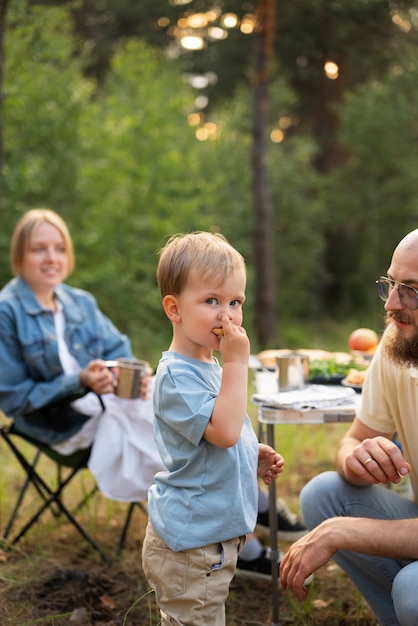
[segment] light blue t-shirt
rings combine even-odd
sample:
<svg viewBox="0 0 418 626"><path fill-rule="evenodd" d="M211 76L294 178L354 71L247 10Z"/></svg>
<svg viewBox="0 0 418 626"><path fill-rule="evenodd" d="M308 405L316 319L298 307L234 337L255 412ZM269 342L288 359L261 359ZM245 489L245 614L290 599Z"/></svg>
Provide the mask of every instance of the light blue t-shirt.
<svg viewBox="0 0 418 626"><path fill-rule="evenodd" d="M154 393L155 431L155 440L167 471L159 472L155 478L155 484L149 489L148 506L149 517L156 532L173 551L185 550L231 539L253 531L256 523L258 496L257 475L258 453L258 442L248 415L245 418L239 441L231 448L220 448L203 439L204 432L212 413L221 382L222 370L218 363L207 363L188 358L175 352L164 352L157 370Z"/></svg>

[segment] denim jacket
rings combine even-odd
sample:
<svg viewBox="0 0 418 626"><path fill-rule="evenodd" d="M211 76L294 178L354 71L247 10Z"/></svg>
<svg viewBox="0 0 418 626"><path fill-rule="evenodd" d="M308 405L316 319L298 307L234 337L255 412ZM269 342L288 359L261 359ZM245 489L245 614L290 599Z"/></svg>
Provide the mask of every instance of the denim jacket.
<svg viewBox="0 0 418 626"><path fill-rule="evenodd" d="M0 292L0 409L8 416L14 418L16 428L20 431L19 424L27 413L81 391L77 374L65 375L60 361L53 313L42 308L33 292L21 277L15 277ZM65 340L70 352L83 369L91 360L98 358L109 359L132 356L129 339L120 333L113 324L100 310L94 297L87 292L62 284L56 288L55 293L62 305L65 319ZM22 430L37 439L36 424L25 424ZM73 431L81 427L80 423Z"/></svg>

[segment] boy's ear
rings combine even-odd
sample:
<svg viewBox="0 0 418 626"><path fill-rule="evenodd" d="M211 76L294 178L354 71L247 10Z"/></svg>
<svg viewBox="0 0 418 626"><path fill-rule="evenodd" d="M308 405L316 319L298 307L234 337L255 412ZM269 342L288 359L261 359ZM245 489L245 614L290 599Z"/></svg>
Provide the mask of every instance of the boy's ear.
<svg viewBox="0 0 418 626"><path fill-rule="evenodd" d="M168 295L163 298L163 308L166 315L171 322L178 322L180 319L178 304L176 297L172 295Z"/></svg>

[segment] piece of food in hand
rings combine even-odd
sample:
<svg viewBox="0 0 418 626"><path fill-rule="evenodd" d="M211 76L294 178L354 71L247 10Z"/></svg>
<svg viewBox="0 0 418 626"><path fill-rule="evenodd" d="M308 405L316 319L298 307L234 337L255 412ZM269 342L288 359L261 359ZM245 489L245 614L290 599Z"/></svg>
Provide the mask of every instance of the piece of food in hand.
<svg viewBox="0 0 418 626"><path fill-rule="evenodd" d="M213 328L212 331L215 335L219 336L223 336L224 335L224 331L223 328Z"/></svg>

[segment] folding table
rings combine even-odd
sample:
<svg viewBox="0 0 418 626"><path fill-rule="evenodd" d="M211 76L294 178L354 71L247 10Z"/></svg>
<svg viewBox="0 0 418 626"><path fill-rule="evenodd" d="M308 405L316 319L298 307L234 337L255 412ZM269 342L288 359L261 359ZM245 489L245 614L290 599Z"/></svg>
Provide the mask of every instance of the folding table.
<svg viewBox="0 0 418 626"><path fill-rule="evenodd" d="M355 402L327 408L319 409L298 410L290 408L279 408L256 402L259 428L259 437L275 449L275 434L274 429L275 425L294 424L323 424L345 422L350 422L354 419L356 407ZM279 555L277 533L276 481L272 481L269 487L269 515L271 558L273 563L277 563ZM279 610L278 569L272 565L272 626L279 626Z"/></svg>

